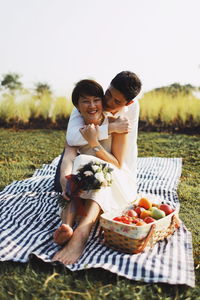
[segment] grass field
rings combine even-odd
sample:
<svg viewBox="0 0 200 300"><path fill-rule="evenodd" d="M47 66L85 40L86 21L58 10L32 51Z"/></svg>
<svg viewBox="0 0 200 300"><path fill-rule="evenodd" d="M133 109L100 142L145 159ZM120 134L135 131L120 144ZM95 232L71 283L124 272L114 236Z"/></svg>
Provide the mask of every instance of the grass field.
<svg viewBox="0 0 200 300"><path fill-rule="evenodd" d="M200 180L199 176L200 166L199 152L200 148L200 141L199 136L179 135L172 135L165 133L148 133L140 132L138 141L140 157L156 156L165 157L183 157L183 170L180 183L178 189L179 199L181 203L180 217L192 233L193 240L196 280L196 287L192 289L184 286L172 286L165 284L148 284L128 280L101 269L95 269L83 271L73 272L58 267L54 268L38 260L25 264L10 262L0 262L0 269L1 282L0 287L0 299L5 300L12 299L19 300L23 299L27 300L86 299L134 299L138 300L153 299L181 299L188 300L192 299L196 300L200 299L200 263L199 259L200 255L200 248L199 250L200 238L199 234L200 226L200 213L199 209L200 195L199 190ZM17 131L0 129L0 137L1 141L0 150L0 171L1 175L0 190L13 181L30 177L35 169L40 167L44 163L49 163L54 158L61 153L63 147L65 136L65 131L41 130L35 130Z"/></svg>
<svg viewBox="0 0 200 300"><path fill-rule="evenodd" d="M199 126L200 122L200 100L191 94L191 95L182 94L180 93L175 96L161 92L149 92L144 95L140 102L140 120L147 123L147 126L157 126L163 128L172 127L174 126L178 128L190 127L194 127Z"/></svg>

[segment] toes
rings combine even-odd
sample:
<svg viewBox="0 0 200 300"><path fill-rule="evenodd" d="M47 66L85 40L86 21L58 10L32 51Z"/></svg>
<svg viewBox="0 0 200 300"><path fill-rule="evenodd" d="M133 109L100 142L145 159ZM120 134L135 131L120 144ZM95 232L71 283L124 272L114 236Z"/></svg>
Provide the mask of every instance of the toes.
<svg viewBox="0 0 200 300"><path fill-rule="evenodd" d="M59 234L58 228L53 234L53 238L56 239L58 236L58 232Z"/></svg>
<svg viewBox="0 0 200 300"><path fill-rule="evenodd" d="M52 258L52 261L58 261L57 254Z"/></svg>
<svg viewBox="0 0 200 300"><path fill-rule="evenodd" d="M66 224L62 224L60 227L60 231L65 231L66 229L67 224L66 226Z"/></svg>

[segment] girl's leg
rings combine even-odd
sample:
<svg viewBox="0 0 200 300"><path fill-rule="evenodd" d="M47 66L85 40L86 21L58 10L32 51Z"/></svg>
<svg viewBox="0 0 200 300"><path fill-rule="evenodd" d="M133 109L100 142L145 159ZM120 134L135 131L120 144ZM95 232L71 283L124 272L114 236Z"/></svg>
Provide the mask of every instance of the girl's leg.
<svg viewBox="0 0 200 300"><path fill-rule="evenodd" d="M55 242L58 244L62 245L68 241L72 236L73 235L73 231L72 227L73 227L76 214L76 209L75 204L72 200L62 212L61 215L62 222L63 224L55 231L53 235L54 241Z"/></svg>
<svg viewBox="0 0 200 300"><path fill-rule="evenodd" d="M101 208L95 201L91 200L86 200L86 207L87 215L83 217L82 218L78 226L75 230L72 237L69 241L64 247L63 249L62 249L54 255L53 260L54 261L59 261L63 263L64 264L71 264L77 261L79 257L80 257L84 250L85 245L87 241L92 227L94 223L95 223L99 216L101 211Z"/></svg>

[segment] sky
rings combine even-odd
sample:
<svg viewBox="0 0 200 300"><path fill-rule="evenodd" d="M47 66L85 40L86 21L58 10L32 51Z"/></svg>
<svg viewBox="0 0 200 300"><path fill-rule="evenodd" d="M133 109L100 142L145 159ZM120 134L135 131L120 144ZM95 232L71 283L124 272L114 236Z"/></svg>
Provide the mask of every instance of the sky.
<svg viewBox="0 0 200 300"><path fill-rule="evenodd" d="M59 95L70 95L75 83L82 79L89 78L97 80L105 89L116 74L123 70L129 70L134 72L141 78L143 85L143 92L162 86L178 82L182 84L189 83L200 87L200 0L194 0L52 0L0 0L0 34L1 38L0 51L0 77L9 72L14 72L22 75L21 80L26 88L32 88L36 82L44 82L49 84L54 92Z"/></svg>

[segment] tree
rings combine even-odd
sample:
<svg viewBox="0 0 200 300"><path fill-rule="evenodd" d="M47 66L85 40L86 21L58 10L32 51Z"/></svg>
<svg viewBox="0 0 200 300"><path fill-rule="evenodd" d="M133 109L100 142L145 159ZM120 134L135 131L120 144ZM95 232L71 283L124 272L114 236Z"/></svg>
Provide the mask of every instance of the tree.
<svg viewBox="0 0 200 300"><path fill-rule="evenodd" d="M180 85L182 84L176 83L171 84L171 85L158 88L154 89L155 92L163 92L172 96L177 96L179 94L189 95L190 94L194 91L195 91L196 88L190 84Z"/></svg>
<svg viewBox="0 0 200 300"><path fill-rule="evenodd" d="M39 82L35 84L35 92L39 95L46 94L44 93L48 94L52 94L51 87L48 85L50 84L44 83Z"/></svg>
<svg viewBox="0 0 200 300"><path fill-rule="evenodd" d="M20 75L16 73L10 73L3 75L3 79L1 81L1 86L5 88L7 88L12 92L18 89L22 88L22 84L20 80Z"/></svg>

